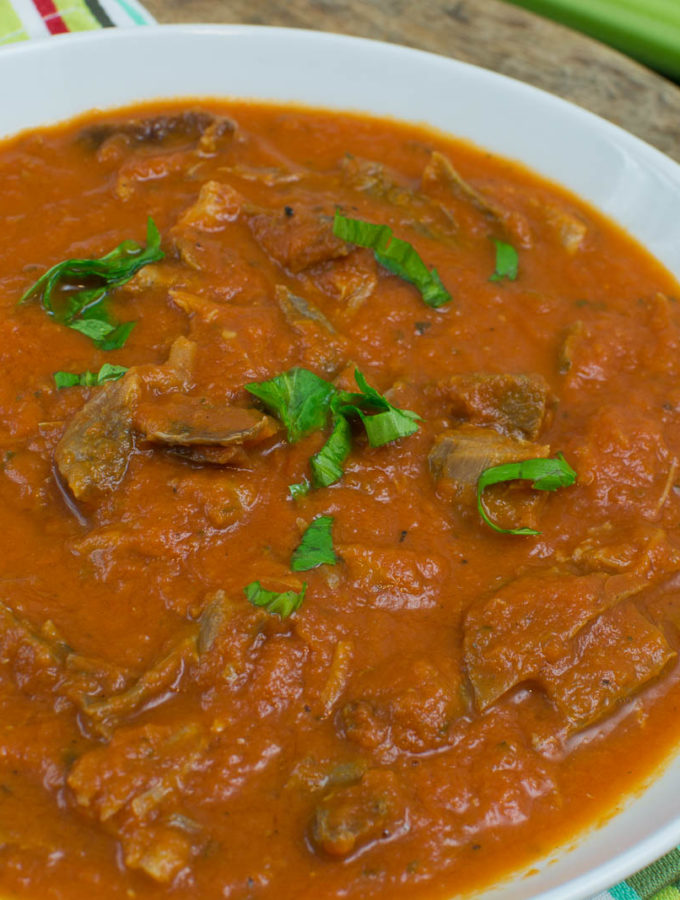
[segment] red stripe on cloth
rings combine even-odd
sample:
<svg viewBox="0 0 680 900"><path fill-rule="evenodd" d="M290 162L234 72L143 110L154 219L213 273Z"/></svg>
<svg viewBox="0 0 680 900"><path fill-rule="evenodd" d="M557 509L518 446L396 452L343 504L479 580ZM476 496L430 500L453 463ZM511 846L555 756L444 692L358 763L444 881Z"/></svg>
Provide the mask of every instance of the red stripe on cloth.
<svg viewBox="0 0 680 900"><path fill-rule="evenodd" d="M53 0L33 0L34 5L44 21L48 29L51 34L65 33L70 31L58 11Z"/></svg>

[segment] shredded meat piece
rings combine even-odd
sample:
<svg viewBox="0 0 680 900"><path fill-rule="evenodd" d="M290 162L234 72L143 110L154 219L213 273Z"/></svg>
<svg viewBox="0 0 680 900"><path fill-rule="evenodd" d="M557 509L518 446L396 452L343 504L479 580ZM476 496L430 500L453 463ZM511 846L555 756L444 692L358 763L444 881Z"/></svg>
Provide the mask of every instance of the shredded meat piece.
<svg viewBox="0 0 680 900"><path fill-rule="evenodd" d="M132 409L140 394L140 381L133 371L129 371L121 380L107 383L85 405L69 424L55 451L55 463L74 497L79 500L88 500L101 491L110 491L118 487L126 474L129 457L134 447L134 435L132 427Z"/></svg>
<svg viewBox="0 0 680 900"><path fill-rule="evenodd" d="M213 139L233 134L236 127L232 120L200 109L193 109L170 115L160 115L142 119L133 119L108 123L100 123L87 127L80 132L79 139L94 150L98 149L106 140L116 135L124 135L131 143L160 145L174 139L178 139L195 141L206 135Z"/></svg>
<svg viewBox="0 0 680 900"><path fill-rule="evenodd" d="M403 832L407 825L407 810L404 796L394 773L389 770L372 769L367 772L357 784L335 788L325 795L316 806L310 830L314 846L333 857L346 857L362 847L377 840L386 840Z"/></svg>
<svg viewBox="0 0 680 900"><path fill-rule="evenodd" d="M541 375L520 375L471 373L453 376L440 386L454 416L467 420L476 425L490 425L512 437L535 440L544 425L550 393L548 384Z"/></svg>
<svg viewBox="0 0 680 900"><path fill-rule="evenodd" d="M474 603L468 612L464 627L464 642L466 666L480 709L486 709L510 689L527 680L537 680L542 683L545 675L550 679L553 665L560 671L560 661L571 654L570 641L603 613L645 588L646 580L636 575L607 575L600 573L578 576L560 572L538 572L521 576L500 589L489 598Z"/></svg>
<svg viewBox="0 0 680 900"><path fill-rule="evenodd" d="M263 212L248 217L248 222L253 235L264 251L274 260L292 273L299 273L322 262L345 256L352 250L346 243L333 235L332 226L333 219L331 211L327 213L321 213L300 203L295 206L292 216L284 212Z"/></svg>

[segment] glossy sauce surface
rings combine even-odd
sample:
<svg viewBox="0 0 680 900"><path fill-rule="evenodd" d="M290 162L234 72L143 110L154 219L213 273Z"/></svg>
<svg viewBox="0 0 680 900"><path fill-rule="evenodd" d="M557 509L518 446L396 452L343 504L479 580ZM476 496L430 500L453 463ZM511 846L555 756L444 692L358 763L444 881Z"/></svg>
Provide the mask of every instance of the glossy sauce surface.
<svg viewBox="0 0 680 900"><path fill-rule="evenodd" d="M18 137L0 146L0 316L0 541L0 889L12 897L234 898L446 897L495 882L607 815L668 756L678 736L680 429L677 285L647 254L598 214L518 166L420 129L337 114L243 104L203 104L197 113L167 105L141 108ZM318 430L292 445L275 421L219 459L165 438L183 414L210 425L259 406L243 386L271 378L299 365L350 391L355 367L395 405L422 416L417 434L373 449L357 427L342 480L294 501L287 488L309 476L309 460L328 436ZM64 259L100 257L128 238L143 243L148 215L160 229L165 259L145 267L106 301L118 321L137 322L124 348L108 352L50 318L37 302L16 302L45 269ZM579 475L573 487L539 493L523 482L487 490L488 508L505 528L533 526L536 538L494 533L479 517L466 454L478 463L480 441L494 461L563 454ZM436 310L425 305L417 289L379 265L371 251L346 244L331 234L337 207L347 216L391 226L440 276L453 301ZM75 482L64 460L75 422L88 413L97 429L125 421L124 435L113 434L115 471L101 457ZM331 516L337 563L294 574L289 561L307 526L319 515ZM256 579L272 591L307 589L301 609L285 620L247 603L243 588ZM108 386L55 389L54 371L95 372L107 361L129 367L126 377ZM516 248L519 277L494 281L494 238Z"/></svg>

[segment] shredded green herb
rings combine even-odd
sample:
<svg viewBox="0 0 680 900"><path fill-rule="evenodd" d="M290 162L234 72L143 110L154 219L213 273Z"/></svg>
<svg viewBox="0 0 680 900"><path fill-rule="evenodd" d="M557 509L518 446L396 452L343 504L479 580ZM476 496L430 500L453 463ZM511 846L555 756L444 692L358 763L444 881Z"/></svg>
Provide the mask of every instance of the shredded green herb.
<svg viewBox="0 0 680 900"><path fill-rule="evenodd" d="M330 402L335 390L333 386L309 370L302 368L294 368L265 382L246 384L246 389L260 400L269 410L275 414L286 427L289 443L294 443L313 431L322 429L326 424Z"/></svg>
<svg viewBox="0 0 680 900"><path fill-rule="evenodd" d="M494 282L499 281L505 278L509 280L516 280L518 274L519 258L517 252L514 247L509 244L499 240L492 238L496 251L495 270L489 280Z"/></svg>
<svg viewBox="0 0 680 900"><path fill-rule="evenodd" d="M332 528L334 521L332 516L319 516L312 521L306 530L299 545L294 552L291 559L291 570L297 572L312 569L324 564L334 565L338 561L333 549Z"/></svg>
<svg viewBox="0 0 680 900"><path fill-rule="evenodd" d="M420 291L423 301L429 306L435 308L442 306L451 301L452 297L442 283L436 269L429 269L411 244L404 240L394 237L391 227L343 216L336 210L333 228L334 235L353 244L373 250L376 260L391 272L412 284Z"/></svg>
<svg viewBox="0 0 680 900"><path fill-rule="evenodd" d="M308 479L305 477L302 482L296 483L289 485L289 493L293 499L297 500L307 495L311 489L311 485Z"/></svg>
<svg viewBox="0 0 680 900"><path fill-rule="evenodd" d="M105 362L97 373L87 371L80 374L61 371L54 372L54 379L57 389L61 389L73 386L97 386L109 381L114 381L119 379L128 371L127 367L114 365Z"/></svg>
<svg viewBox="0 0 680 900"><path fill-rule="evenodd" d="M532 459L490 467L483 471L477 483L477 504L480 515L491 528L500 533L519 535L537 535L541 532L529 528L505 529L498 526L490 519L482 501L482 495L485 488L494 484L516 480L531 480L533 489L552 491L573 485L576 480L577 474L567 463L562 454L558 454L555 458L542 458Z"/></svg>
<svg viewBox="0 0 680 900"><path fill-rule="evenodd" d="M55 265L40 277L24 294L19 302L24 303L35 298L39 299L46 312L58 322L89 337L100 349L110 350L122 347L134 326L133 322L118 324L112 320L104 301L113 289L127 283L140 268L165 257L160 247L160 233L150 217L147 223L147 247L128 239L100 259L69 259Z"/></svg>
<svg viewBox="0 0 680 900"><path fill-rule="evenodd" d="M283 619L289 616L300 608L305 596L307 584L303 583L302 589L298 592L292 591L281 592L269 591L263 588L258 580L249 584L244 588L244 592L249 602L255 606L263 608L271 614L277 614Z"/></svg>
<svg viewBox="0 0 680 900"><path fill-rule="evenodd" d="M325 444L310 460L313 488L326 487L338 481L343 476L344 464L351 451L352 439L350 419L360 418L371 446L378 447L417 432L420 418L415 412L395 407L375 389L369 385L361 372L356 368L355 377L360 392L342 391L306 369L295 368L266 382L247 384L246 388L280 419L287 429L289 442L293 443L311 432L326 429L330 418L331 432ZM289 486L290 494L297 499L310 489L304 483Z"/></svg>

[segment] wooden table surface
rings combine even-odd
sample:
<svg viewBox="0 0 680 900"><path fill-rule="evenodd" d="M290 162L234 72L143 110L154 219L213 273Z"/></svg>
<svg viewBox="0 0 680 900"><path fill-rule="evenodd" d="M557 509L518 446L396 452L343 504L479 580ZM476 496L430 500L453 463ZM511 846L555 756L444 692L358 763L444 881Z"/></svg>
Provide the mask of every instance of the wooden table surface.
<svg viewBox="0 0 680 900"><path fill-rule="evenodd" d="M680 88L619 53L576 32L497 0L320 0L145 0L145 5L160 23L184 22L239 23L287 26L352 34L420 48L474 63L528 82L570 100L618 124L680 161Z"/></svg>

